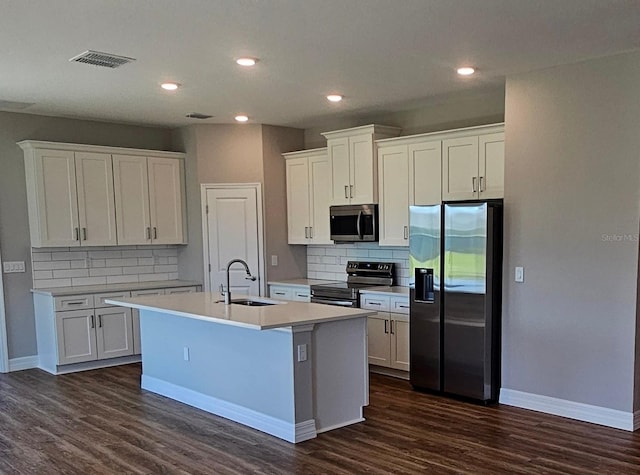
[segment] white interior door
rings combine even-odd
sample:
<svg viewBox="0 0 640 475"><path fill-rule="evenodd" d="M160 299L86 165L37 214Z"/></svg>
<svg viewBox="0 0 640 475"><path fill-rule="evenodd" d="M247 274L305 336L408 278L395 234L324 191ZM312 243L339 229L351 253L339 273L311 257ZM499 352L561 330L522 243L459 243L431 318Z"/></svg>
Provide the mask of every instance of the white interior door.
<svg viewBox="0 0 640 475"><path fill-rule="evenodd" d="M203 197L206 201L205 244L207 250L205 257L209 259L205 270L209 275L208 284L211 292L218 292L221 284L226 288L226 269L228 262L234 259L243 259L248 265L252 275L258 278L254 281L248 280L244 268L239 262L232 266L230 272L230 286L232 295L260 295L262 270L261 259L261 221L261 201L258 195L259 188L254 185L221 186L209 185L206 189Z"/></svg>

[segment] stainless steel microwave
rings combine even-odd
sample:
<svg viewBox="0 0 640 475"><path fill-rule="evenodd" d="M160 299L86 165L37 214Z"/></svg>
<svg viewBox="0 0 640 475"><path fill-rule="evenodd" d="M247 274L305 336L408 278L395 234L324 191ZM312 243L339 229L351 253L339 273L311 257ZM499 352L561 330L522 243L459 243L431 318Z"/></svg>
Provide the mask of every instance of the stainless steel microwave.
<svg viewBox="0 0 640 475"><path fill-rule="evenodd" d="M331 239L335 242L369 242L378 241L378 209L376 204L368 204L364 205L352 205L330 206L330 233Z"/></svg>

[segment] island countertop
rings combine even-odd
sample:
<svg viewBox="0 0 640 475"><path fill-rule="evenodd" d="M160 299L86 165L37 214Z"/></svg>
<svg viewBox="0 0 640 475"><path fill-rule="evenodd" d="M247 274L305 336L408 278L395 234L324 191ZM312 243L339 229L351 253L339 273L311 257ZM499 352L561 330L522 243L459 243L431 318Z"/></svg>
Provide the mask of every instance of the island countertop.
<svg viewBox="0 0 640 475"><path fill-rule="evenodd" d="M145 296L122 299L105 299L106 303L121 306L164 313L223 324L260 330L264 330L297 326L369 316L375 314L375 311L320 304L288 301L275 301L258 297L247 297L253 300L260 300L278 303L273 305L263 306L248 306L233 304L226 305L221 301L218 293L201 292L197 293L153 296ZM244 297L239 296L233 297L239 299Z"/></svg>

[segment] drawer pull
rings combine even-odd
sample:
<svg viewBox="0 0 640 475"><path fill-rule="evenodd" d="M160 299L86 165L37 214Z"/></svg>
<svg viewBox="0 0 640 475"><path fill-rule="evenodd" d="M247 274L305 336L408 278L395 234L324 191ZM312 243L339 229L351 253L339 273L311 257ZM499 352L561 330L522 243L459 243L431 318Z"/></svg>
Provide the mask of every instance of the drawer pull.
<svg viewBox="0 0 640 475"><path fill-rule="evenodd" d="M71 301L73 302L68 302L65 304L70 305L82 305L86 303L82 301Z"/></svg>
<svg viewBox="0 0 640 475"><path fill-rule="evenodd" d="M285 293L283 292L273 292L277 295L285 295Z"/></svg>
<svg viewBox="0 0 640 475"><path fill-rule="evenodd" d="M382 304L378 302L367 302L367 304L371 305L375 305L379 306Z"/></svg>

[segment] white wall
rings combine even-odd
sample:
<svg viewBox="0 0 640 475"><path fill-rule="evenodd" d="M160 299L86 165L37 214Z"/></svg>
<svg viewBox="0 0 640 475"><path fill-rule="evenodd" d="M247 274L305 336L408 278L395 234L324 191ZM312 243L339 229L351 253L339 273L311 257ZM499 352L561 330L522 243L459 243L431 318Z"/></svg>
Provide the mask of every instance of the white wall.
<svg viewBox="0 0 640 475"><path fill-rule="evenodd" d="M628 412L633 411L637 288L638 278L638 228L640 213L640 52L558 67L507 78L506 98L505 237L505 278L503 308L503 329L502 386L509 389ZM513 270L516 265L525 266L525 283L513 283Z"/></svg>

